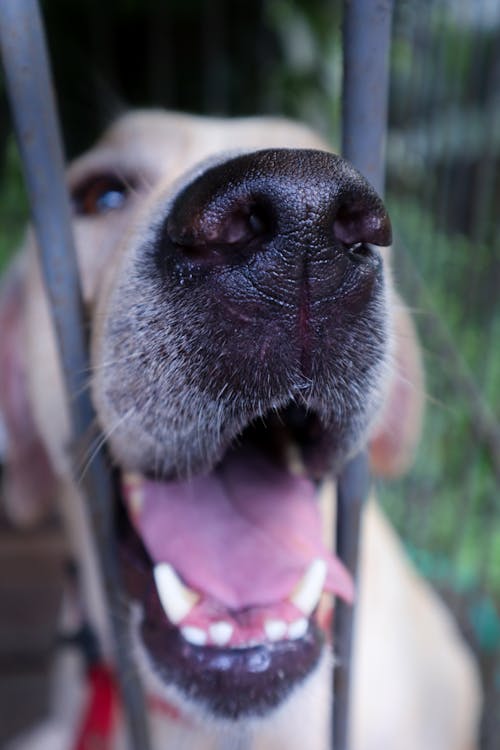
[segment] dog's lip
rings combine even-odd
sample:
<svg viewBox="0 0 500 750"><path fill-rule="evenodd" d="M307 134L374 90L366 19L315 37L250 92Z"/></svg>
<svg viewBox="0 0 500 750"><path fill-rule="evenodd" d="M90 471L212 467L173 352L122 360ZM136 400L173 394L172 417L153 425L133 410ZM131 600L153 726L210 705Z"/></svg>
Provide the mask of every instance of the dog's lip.
<svg viewBox="0 0 500 750"><path fill-rule="evenodd" d="M232 720L242 717L263 715L276 706L308 675L320 659L325 637L312 621L300 640L286 641L270 644L261 644L247 649L236 649L199 647L186 642L178 629L163 625L147 611L141 624L141 636L152 660L155 672L168 683L173 683L191 699L206 706L213 715Z"/></svg>

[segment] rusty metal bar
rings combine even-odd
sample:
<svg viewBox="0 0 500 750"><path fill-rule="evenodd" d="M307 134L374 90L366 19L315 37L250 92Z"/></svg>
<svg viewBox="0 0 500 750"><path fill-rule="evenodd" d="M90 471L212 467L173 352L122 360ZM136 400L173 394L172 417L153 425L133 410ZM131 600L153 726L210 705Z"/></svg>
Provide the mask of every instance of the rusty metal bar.
<svg viewBox="0 0 500 750"><path fill-rule="evenodd" d="M57 337L75 446L90 439L95 418L86 382L89 371L85 335L83 304L71 227L70 208L65 186L63 156L43 27L37 0L0 0L0 42L7 86L39 250L39 256ZM104 453L97 450L81 482L86 499L85 513L90 515L106 597L114 642L116 663L122 698L134 750L148 750L149 744L142 691L130 658L129 637L124 623L119 615L123 601L112 514L113 483Z"/></svg>
<svg viewBox="0 0 500 750"><path fill-rule="evenodd" d="M342 153L370 182L380 195L384 193L385 173L385 153L389 81L389 56L393 0L345 0L343 28L343 60ZM370 478L366 452L362 452L345 466L338 482L336 541L338 554L357 581L359 534L362 508L369 491ZM332 746L335 750L349 750L349 702L351 691L351 658L355 608L351 608L338 601L335 610L333 640L337 665L333 677Z"/></svg>

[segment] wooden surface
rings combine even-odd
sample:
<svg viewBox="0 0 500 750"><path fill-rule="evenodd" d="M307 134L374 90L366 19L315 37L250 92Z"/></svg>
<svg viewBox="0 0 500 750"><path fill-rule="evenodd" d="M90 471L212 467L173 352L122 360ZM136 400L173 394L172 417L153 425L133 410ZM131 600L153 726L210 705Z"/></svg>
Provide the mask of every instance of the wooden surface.
<svg viewBox="0 0 500 750"><path fill-rule="evenodd" d="M0 519L0 749L7 739L43 718L48 706L50 660L53 653L58 606L60 599L66 553L61 533L55 524L34 531L22 532L13 529L4 521Z"/></svg>

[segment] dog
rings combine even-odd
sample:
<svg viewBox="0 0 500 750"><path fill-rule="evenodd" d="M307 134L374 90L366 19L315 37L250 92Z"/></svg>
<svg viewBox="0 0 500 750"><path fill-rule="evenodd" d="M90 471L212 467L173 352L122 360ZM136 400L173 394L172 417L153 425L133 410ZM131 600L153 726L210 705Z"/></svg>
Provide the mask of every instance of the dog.
<svg viewBox="0 0 500 750"><path fill-rule="evenodd" d="M393 477L408 467L420 432L423 386L418 344L409 313L393 288L390 269L391 226L384 205L365 179L305 126L275 118L214 119L157 111L138 111L119 118L92 150L71 164L68 173L83 294L90 324L91 364L89 388L120 484L119 527L121 562L130 602L130 639L148 699L153 748L326 749L329 745L332 651L322 631L331 616L332 596L357 601L351 728L351 750L473 750L481 704L477 669L448 612L406 559L399 541L372 497L366 507L362 524L359 590L332 551L336 475L346 460L368 441L373 471ZM4 282L1 301L0 404L8 436L4 494L9 516L19 523L41 517L56 495L80 569L85 609L109 660L112 647L90 538L82 514L71 458L68 409L32 232ZM20 741L15 747L72 748L82 704L83 676L66 676L62 693L79 696L42 728ZM123 731L117 726L112 747L122 747Z"/></svg>

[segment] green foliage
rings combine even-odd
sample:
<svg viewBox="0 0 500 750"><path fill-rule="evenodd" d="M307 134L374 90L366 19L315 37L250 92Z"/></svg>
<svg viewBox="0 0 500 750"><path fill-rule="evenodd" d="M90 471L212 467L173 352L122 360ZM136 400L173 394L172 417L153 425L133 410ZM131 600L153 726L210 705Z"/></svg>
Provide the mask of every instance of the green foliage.
<svg viewBox="0 0 500 750"><path fill-rule="evenodd" d="M3 178L0 184L0 271L2 270L11 254L21 240L23 228L26 223L28 214L26 195L21 174L19 157L13 137L7 142Z"/></svg>
<svg viewBox="0 0 500 750"><path fill-rule="evenodd" d="M341 23L340 4L324 2L320 0L305 3L298 0L271 0L266 6L267 22L276 35L280 48L281 64L272 69L269 83L271 96L280 102L283 113L309 123L335 143L340 141L341 64L342 60L340 27Z"/></svg>
<svg viewBox="0 0 500 750"><path fill-rule="evenodd" d="M500 340L500 315L493 299L486 319L483 311L470 303L470 258L481 259L480 274L488 275L495 248L479 246L468 238L438 231L433 214L422 209L417 202L389 196L392 217L400 238L396 243L396 266L398 252L403 253L412 273L422 279L425 296L418 299L417 321L420 325L426 364L428 401L424 432L414 468L409 477L390 485L380 486L380 496L392 519L408 541L416 562L426 574L459 590L472 585L481 586L500 595L500 531L492 521L500 516L500 496L489 449L477 432L475 406L457 383L457 368L477 385L487 413L492 415L498 403L498 385L500 381L500 348L493 343ZM450 361L446 355L449 345L456 351L456 361ZM440 321L440 331L436 330L434 319ZM443 340L446 345L444 355L442 351Z"/></svg>
<svg viewBox="0 0 500 750"><path fill-rule="evenodd" d="M500 618L499 611L490 597L483 597L471 607L469 615L470 619L478 638L481 649L487 652L491 652L497 649L500 645Z"/></svg>

